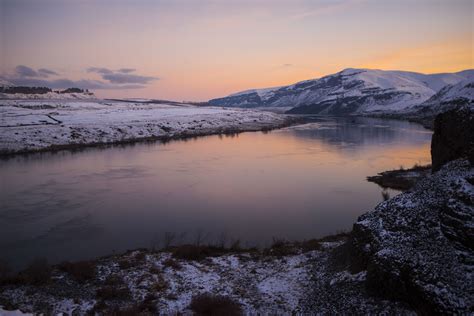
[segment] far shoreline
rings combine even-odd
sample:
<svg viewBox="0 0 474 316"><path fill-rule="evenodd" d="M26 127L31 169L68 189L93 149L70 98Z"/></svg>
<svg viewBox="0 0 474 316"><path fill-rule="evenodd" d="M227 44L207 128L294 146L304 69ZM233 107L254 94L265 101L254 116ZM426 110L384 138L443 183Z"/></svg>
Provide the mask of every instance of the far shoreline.
<svg viewBox="0 0 474 316"><path fill-rule="evenodd" d="M42 153L53 153L63 151L78 151L82 149L93 148L100 148L104 149L116 146L125 145L130 145L144 143L166 143L170 141L174 141L187 140L201 137L217 135L228 135L239 134L247 132L268 132L274 130L305 123L306 119L302 117L299 118L289 116L285 118L283 123L268 124L260 127L242 128L220 128L213 130L197 130L199 131L188 130L176 134L158 135L159 136L133 138L110 142L71 143L71 144L50 145L50 146L38 149L12 151L4 150L0 150L0 159L3 160L15 157L32 155Z"/></svg>
<svg viewBox="0 0 474 316"><path fill-rule="evenodd" d="M112 148L116 146L152 143L166 143L172 141L176 141L194 139L207 136L222 135L234 135L249 132L268 132L292 126L304 124L312 121L309 118L319 117L317 118L334 118L338 117L350 119L351 118L373 118L377 119L401 121L419 125L432 133L432 128L422 122L411 120L401 117L362 115L338 116L310 114L287 114L271 112L282 116L283 122L264 123L260 126L229 127L225 128L219 127L215 129L204 129L198 130L190 129L173 134L173 133L148 137L137 137L109 142L92 142L80 143L58 144L53 144L47 147L35 149L24 149L15 151L4 149L0 149L0 160L7 160L16 157L26 156L44 153L54 153L62 151L68 151L75 152L90 148L98 148L103 149Z"/></svg>

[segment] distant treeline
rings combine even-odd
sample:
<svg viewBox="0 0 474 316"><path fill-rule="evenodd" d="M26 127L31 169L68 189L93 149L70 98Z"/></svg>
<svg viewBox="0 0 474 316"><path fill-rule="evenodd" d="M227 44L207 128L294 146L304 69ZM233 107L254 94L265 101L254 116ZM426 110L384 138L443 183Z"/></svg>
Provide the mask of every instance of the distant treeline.
<svg viewBox="0 0 474 316"><path fill-rule="evenodd" d="M2 93L14 94L18 93L27 94L44 94L50 92L52 92L52 89L45 87L33 87L19 86L16 86L12 87L4 87L0 88Z"/></svg>
<svg viewBox="0 0 474 316"><path fill-rule="evenodd" d="M83 89L72 87L74 88L68 88L64 90L60 90L54 91L51 89L47 87L37 87L17 86L13 86L11 87L0 87L0 92L2 93L13 94L45 94L50 92L61 93L61 94L68 93L89 93L89 89Z"/></svg>

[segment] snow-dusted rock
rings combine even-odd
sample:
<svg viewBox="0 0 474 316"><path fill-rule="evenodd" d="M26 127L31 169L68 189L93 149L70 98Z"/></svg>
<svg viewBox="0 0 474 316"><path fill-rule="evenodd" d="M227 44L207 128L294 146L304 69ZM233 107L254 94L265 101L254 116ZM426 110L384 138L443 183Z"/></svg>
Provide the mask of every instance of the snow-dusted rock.
<svg viewBox="0 0 474 316"><path fill-rule="evenodd" d="M359 264L367 268L367 286L374 294L408 302L418 311L428 314L439 313L469 314L474 310L474 281L472 277L474 269L474 169L467 160L460 159L447 163L441 170L422 180L410 191L399 195L377 206L375 210L362 215L354 225L352 236L352 242Z"/></svg>

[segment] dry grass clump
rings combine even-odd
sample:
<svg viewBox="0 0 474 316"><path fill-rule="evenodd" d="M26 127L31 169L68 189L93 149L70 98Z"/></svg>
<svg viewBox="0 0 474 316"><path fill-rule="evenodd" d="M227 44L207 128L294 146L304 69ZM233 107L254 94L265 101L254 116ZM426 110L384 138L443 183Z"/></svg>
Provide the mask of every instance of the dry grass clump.
<svg viewBox="0 0 474 316"><path fill-rule="evenodd" d="M67 262L67 261L58 265L58 269L69 274L77 281L81 283L85 282L94 278L96 274L96 266L95 262L91 261Z"/></svg>
<svg viewBox="0 0 474 316"><path fill-rule="evenodd" d="M163 266L166 268L170 268L176 270L180 270L182 269L182 265L176 260L172 259L174 258L170 258L163 261Z"/></svg>
<svg viewBox="0 0 474 316"><path fill-rule="evenodd" d="M197 315L201 315L214 316L221 315L234 316L243 315L243 311L239 303L235 301L228 297L224 296L208 294L202 294L194 297L193 298L189 306L189 308Z"/></svg>
<svg viewBox="0 0 474 316"><path fill-rule="evenodd" d="M103 286L96 290L96 298L104 300L125 300L131 297L131 293L128 287L123 280L123 279L116 275L110 275L105 281Z"/></svg>
<svg viewBox="0 0 474 316"><path fill-rule="evenodd" d="M19 283L35 285L42 285L50 282L51 278L52 269L50 265L48 264L46 259L36 259L24 270L19 273L17 277L17 280Z"/></svg>
<svg viewBox="0 0 474 316"><path fill-rule="evenodd" d="M157 279L150 287L150 289L154 292L162 292L166 291L169 287L169 282L164 279L163 274L159 273L161 274L157 274Z"/></svg>
<svg viewBox="0 0 474 316"><path fill-rule="evenodd" d="M176 259L189 260L193 260L198 261L206 258L210 256L218 256L226 253L226 249L220 247L212 246L185 245L181 245L183 246L174 247L172 251L172 256Z"/></svg>
<svg viewBox="0 0 474 316"><path fill-rule="evenodd" d="M263 251L263 254L267 256L272 256L281 257L295 255L299 252L298 251L297 247L293 244L282 239L274 238L273 237L273 242L271 246Z"/></svg>

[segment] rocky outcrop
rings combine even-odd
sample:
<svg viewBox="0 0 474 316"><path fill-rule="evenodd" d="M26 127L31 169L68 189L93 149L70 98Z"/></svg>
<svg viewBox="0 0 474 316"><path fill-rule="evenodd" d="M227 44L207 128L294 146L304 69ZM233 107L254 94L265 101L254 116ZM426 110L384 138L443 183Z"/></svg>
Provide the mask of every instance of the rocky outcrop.
<svg viewBox="0 0 474 316"><path fill-rule="evenodd" d="M445 313L474 313L474 280L472 276L474 269L474 169L466 159L460 159L448 163L437 172L419 182L412 190L380 204L374 211L362 215L354 225L351 241L354 255L353 260L358 264L358 270L367 269L366 288L375 295L407 302L416 310L422 314Z"/></svg>
<svg viewBox="0 0 474 316"><path fill-rule="evenodd" d="M352 272L366 271L366 288L372 294L409 303L420 314L469 314L474 312L474 280L472 276L474 272L474 170L473 165L474 115L472 107L465 106L436 116L431 148L433 167L433 173L417 182L412 189L378 205L375 210L361 216L354 225L350 242L346 245L349 267Z"/></svg>
<svg viewBox="0 0 474 316"><path fill-rule="evenodd" d="M474 161L474 107L465 106L458 109L454 109L438 115L435 120L434 127L434 133L432 139L431 150L433 171L439 170L446 162L463 157L469 157L470 161Z"/></svg>
<svg viewBox="0 0 474 316"><path fill-rule="evenodd" d="M391 170L382 172L375 176L371 176L367 177L367 181L376 183L377 184L384 189L388 188L403 191L409 190L416 184L418 180L425 177L431 173L431 166L420 166L416 165L409 169L405 169Z"/></svg>

